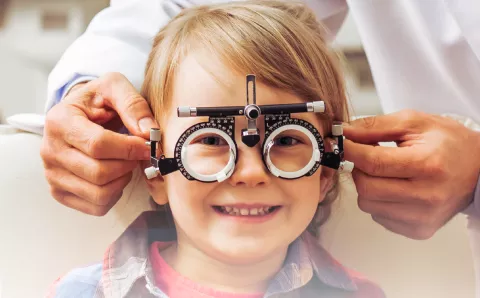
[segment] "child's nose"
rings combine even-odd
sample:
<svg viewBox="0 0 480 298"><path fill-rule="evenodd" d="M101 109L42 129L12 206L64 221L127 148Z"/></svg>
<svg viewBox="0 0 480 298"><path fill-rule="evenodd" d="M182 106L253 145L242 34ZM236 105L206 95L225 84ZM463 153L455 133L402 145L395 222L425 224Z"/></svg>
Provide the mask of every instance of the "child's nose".
<svg viewBox="0 0 480 298"><path fill-rule="evenodd" d="M271 181L271 176L268 170L264 165L261 155L260 150L258 145L252 148L246 147L248 146L239 146L237 165L236 164L234 173L232 175L229 180L229 183L233 186L245 186L250 187L263 186L268 185ZM241 147L244 150L240 150Z"/></svg>

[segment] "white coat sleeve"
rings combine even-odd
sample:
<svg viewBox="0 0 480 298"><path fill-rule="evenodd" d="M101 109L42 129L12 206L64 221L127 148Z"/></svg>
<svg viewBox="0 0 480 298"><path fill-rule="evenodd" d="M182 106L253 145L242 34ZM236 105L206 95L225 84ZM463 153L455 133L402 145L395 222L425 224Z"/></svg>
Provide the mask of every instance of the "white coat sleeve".
<svg viewBox="0 0 480 298"><path fill-rule="evenodd" d="M152 46L153 38L164 25L184 7L213 2L221 2L227 0L112 0L110 6L96 15L83 35L78 38L65 52L50 74L48 81L48 91L45 109L46 112L62 99L71 87L78 83L88 81L109 72L119 72L126 76L136 88L140 90L144 77L144 69ZM348 10L345 0L304 0L314 10L318 18L324 21L332 36L336 34L343 23Z"/></svg>

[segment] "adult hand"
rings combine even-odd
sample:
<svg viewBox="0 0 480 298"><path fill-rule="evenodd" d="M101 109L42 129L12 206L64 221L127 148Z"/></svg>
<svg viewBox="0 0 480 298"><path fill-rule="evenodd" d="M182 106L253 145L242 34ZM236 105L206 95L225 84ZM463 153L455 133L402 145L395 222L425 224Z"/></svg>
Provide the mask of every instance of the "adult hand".
<svg viewBox="0 0 480 298"><path fill-rule="evenodd" d="M465 209L472 202L474 190L480 175L480 133L469 129L454 120L440 116L413 111L402 111L397 113L360 119L352 122L344 127L345 140L345 158L355 163L355 169L352 174L359 194L358 205L361 210L372 215L375 221L391 231L413 239L428 239L455 215ZM397 147L378 146L378 142L389 142L396 141Z"/></svg>
<svg viewBox="0 0 480 298"><path fill-rule="evenodd" d="M130 82L122 74L112 73L73 89L64 100L52 108L47 114L41 151L47 180L50 185L52 196L59 202L64 205L90 215L103 216L114 206L121 196L124 188L130 181L138 160L148 160L150 156L150 148L144 144L149 137L149 131L152 126L158 128L147 103L137 92ZM133 136L117 133L123 123Z"/></svg>

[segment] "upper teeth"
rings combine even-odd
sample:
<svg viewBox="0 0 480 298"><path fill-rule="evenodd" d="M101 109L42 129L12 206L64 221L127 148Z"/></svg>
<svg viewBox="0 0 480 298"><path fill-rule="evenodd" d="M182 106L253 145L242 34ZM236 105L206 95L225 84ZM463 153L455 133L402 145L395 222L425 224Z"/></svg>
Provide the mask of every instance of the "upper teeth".
<svg viewBox="0 0 480 298"><path fill-rule="evenodd" d="M222 207L224 206L220 207L223 212L231 215L242 216L255 215L253 216L267 214L272 211L272 207L252 208L238 208L226 206Z"/></svg>

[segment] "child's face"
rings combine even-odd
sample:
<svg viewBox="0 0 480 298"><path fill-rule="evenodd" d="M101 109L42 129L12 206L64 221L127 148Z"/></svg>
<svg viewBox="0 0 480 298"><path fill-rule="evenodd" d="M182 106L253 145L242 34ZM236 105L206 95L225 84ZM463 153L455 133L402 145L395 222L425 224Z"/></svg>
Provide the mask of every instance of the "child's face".
<svg viewBox="0 0 480 298"><path fill-rule="evenodd" d="M185 241L193 245L208 255L224 262L237 263L257 262L271 255L285 250L306 228L314 216L318 203L324 198L326 187L320 187L321 168L313 176L292 180L284 180L273 176L263 164L260 149L263 138L257 147L251 148L242 143L240 138L242 129L247 127L247 121L242 117L236 117L236 130L235 135L238 148L238 160L233 175L224 182L205 183L188 180L178 171L164 177L167 195L175 219L179 241ZM229 82L228 86L220 84L205 69L200 66L194 56L190 55L181 64L174 83L171 110L161 124L163 135L163 151L166 157L172 157L177 140L187 128L199 122L204 122L208 118L178 118L176 112L177 106L204 107L246 105L246 94L245 75L233 74L230 69L213 61L209 64L214 71L216 76ZM302 103L301 99L291 94L270 88L257 82L257 104L262 105L286 103ZM218 212L213 206L225 206L240 208L281 206L276 211L268 215L258 216L225 215ZM311 123L321 131L320 120L312 113L293 115ZM159 179L147 182L155 200L155 183L162 183ZM256 121L263 137L263 117Z"/></svg>

